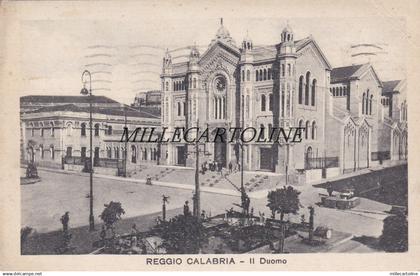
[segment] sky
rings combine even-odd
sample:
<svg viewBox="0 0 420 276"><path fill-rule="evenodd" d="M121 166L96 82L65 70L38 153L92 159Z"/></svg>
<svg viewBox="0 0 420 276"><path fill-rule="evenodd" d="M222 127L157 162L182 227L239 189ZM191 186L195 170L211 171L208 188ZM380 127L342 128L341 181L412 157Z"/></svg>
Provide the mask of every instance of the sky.
<svg viewBox="0 0 420 276"><path fill-rule="evenodd" d="M94 94L106 96L125 103L132 103L137 92L152 89L159 89L162 57L166 49L172 50L197 44L202 54L215 35L220 25L220 18L202 18L196 17L187 19L155 17L144 20L140 18L123 20L29 20L20 22L20 63L23 76L22 85L22 95L78 95L83 86L81 75L84 69L95 72L92 83ZM377 73L382 80L400 79L405 77L405 52L406 42L405 21L401 18L384 17L350 18L233 18L226 17L222 20L239 47L247 32L254 45L271 45L279 43L281 31L288 23L295 33L295 39L299 39L312 35L319 45L333 67L345 66L352 64L350 45L360 43L376 43L384 46L387 54L381 54L375 64ZM173 57L186 54L188 50L171 52Z"/></svg>

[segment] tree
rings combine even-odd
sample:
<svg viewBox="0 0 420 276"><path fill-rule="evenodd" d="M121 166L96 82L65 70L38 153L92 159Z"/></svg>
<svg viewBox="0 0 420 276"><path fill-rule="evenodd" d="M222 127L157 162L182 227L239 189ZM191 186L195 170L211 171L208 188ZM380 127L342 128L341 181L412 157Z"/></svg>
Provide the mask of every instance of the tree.
<svg viewBox="0 0 420 276"><path fill-rule="evenodd" d="M300 192L296 190L291 186L285 186L280 189L276 189L275 191L270 191L267 196L268 200L267 206L271 210L274 218L276 213L279 213L281 222L283 222L284 214L297 214L298 210L299 210L300 206L299 196Z"/></svg>
<svg viewBox="0 0 420 276"><path fill-rule="evenodd" d="M167 253L172 254L195 254L199 252L200 247L202 243L206 241L204 233L204 228L199 218L189 215L190 216L179 215L174 217L167 222L164 222L156 228L160 237L163 239L162 245L161 246L166 249Z"/></svg>
<svg viewBox="0 0 420 276"><path fill-rule="evenodd" d="M382 234L379 240L379 244L385 251L390 252L404 252L408 250L408 222L406 216L403 214L399 214L395 216L390 216L384 219L383 229Z"/></svg>
<svg viewBox="0 0 420 276"><path fill-rule="evenodd" d="M111 229L113 234L114 234L114 225L117 221L121 219L121 215L126 213L122 207L120 202L114 202L112 201L108 204L104 204L105 208L99 216L103 221L107 229Z"/></svg>

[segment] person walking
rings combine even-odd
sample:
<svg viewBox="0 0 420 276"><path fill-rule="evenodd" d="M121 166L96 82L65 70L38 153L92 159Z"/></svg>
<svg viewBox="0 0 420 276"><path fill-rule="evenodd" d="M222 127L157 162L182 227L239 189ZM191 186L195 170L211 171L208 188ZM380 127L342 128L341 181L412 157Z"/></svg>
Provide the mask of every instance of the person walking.
<svg viewBox="0 0 420 276"><path fill-rule="evenodd" d="M228 165L229 173L232 173L232 168L233 166L231 160Z"/></svg>
<svg viewBox="0 0 420 276"><path fill-rule="evenodd" d="M60 218L63 228L63 232L67 232L68 231L69 219L69 212L67 211L61 218L61 220Z"/></svg>

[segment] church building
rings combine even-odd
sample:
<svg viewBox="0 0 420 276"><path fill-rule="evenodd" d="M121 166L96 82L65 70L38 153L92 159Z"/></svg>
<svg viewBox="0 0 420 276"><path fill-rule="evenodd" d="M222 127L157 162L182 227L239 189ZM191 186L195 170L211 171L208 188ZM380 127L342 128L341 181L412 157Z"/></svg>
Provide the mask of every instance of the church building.
<svg viewBox="0 0 420 276"><path fill-rule="evenodd" d="M218 31L205 52L200 54L196 46L192 46L188 62L174 63L168 51L164 57L161 77L162 83L162 126L167 128L167 136L171 136L175 127L194 127L198 124L200 128L233 127L264 129L265 136L269 134L272 128L304 127L303 142L294 144L262 143L258 142L243 144L244 170L262 170L283 173L288 169L302 170L323 163L326 158L337 165L339 155L328 156L325 148L327 108L330 103L329 94L331 66L312 35L298 40L290 26L285 27L273 45L256 46L248 34L238 47L222 21ZM162 164L188 166L194 167L194 145L182 142L176 143L170 142L161 146ZM217 142L206 144L201 161L215 161L224 165L239 162L236 144Z"/></svg>

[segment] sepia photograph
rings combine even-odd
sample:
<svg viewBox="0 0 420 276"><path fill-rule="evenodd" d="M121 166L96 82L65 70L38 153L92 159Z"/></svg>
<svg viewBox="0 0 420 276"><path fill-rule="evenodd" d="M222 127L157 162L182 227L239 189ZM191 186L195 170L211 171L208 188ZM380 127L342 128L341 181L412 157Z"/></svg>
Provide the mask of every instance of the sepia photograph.
<svg viewBox="0 0 420 276"><path fill-rule="evenodd" d="M411 131L416 131L416 118L408 113L417 106L411 98L409 50L414 45L408 30L410 21L396 12L380 12L379 6L366 6L378 16L352 13L324 16L283 12L275 17L275 12L264 14L262 5L255 3L215 12L208 11L212 3L205 2L191 6L166 2L126 2L121 9L112 1L67 1L57 4L40 0L46 14L35 13L27 0L7 6L5 34L9 39L0 63L5 86L17 85L1 92L15 99L16 107L5 107L3 115L16 134L15 160L9 159L17 173L6 175L17 191L13 218L18 224L9 238L16 246L16 258L72 256L89 263L90 255L108 257L107 262L117 264L117 255L144 255L135 261L146 269L164 269L188 266L198 268L215 267L285 269L296 258L325 257L332 267L335 258L357 258L361 267L365 258L411 258L418 245L416 235L413 201L418 196L409 174L409 144L408 116ZM2 227L8 228L7 217L2 215Z"/></svg>

